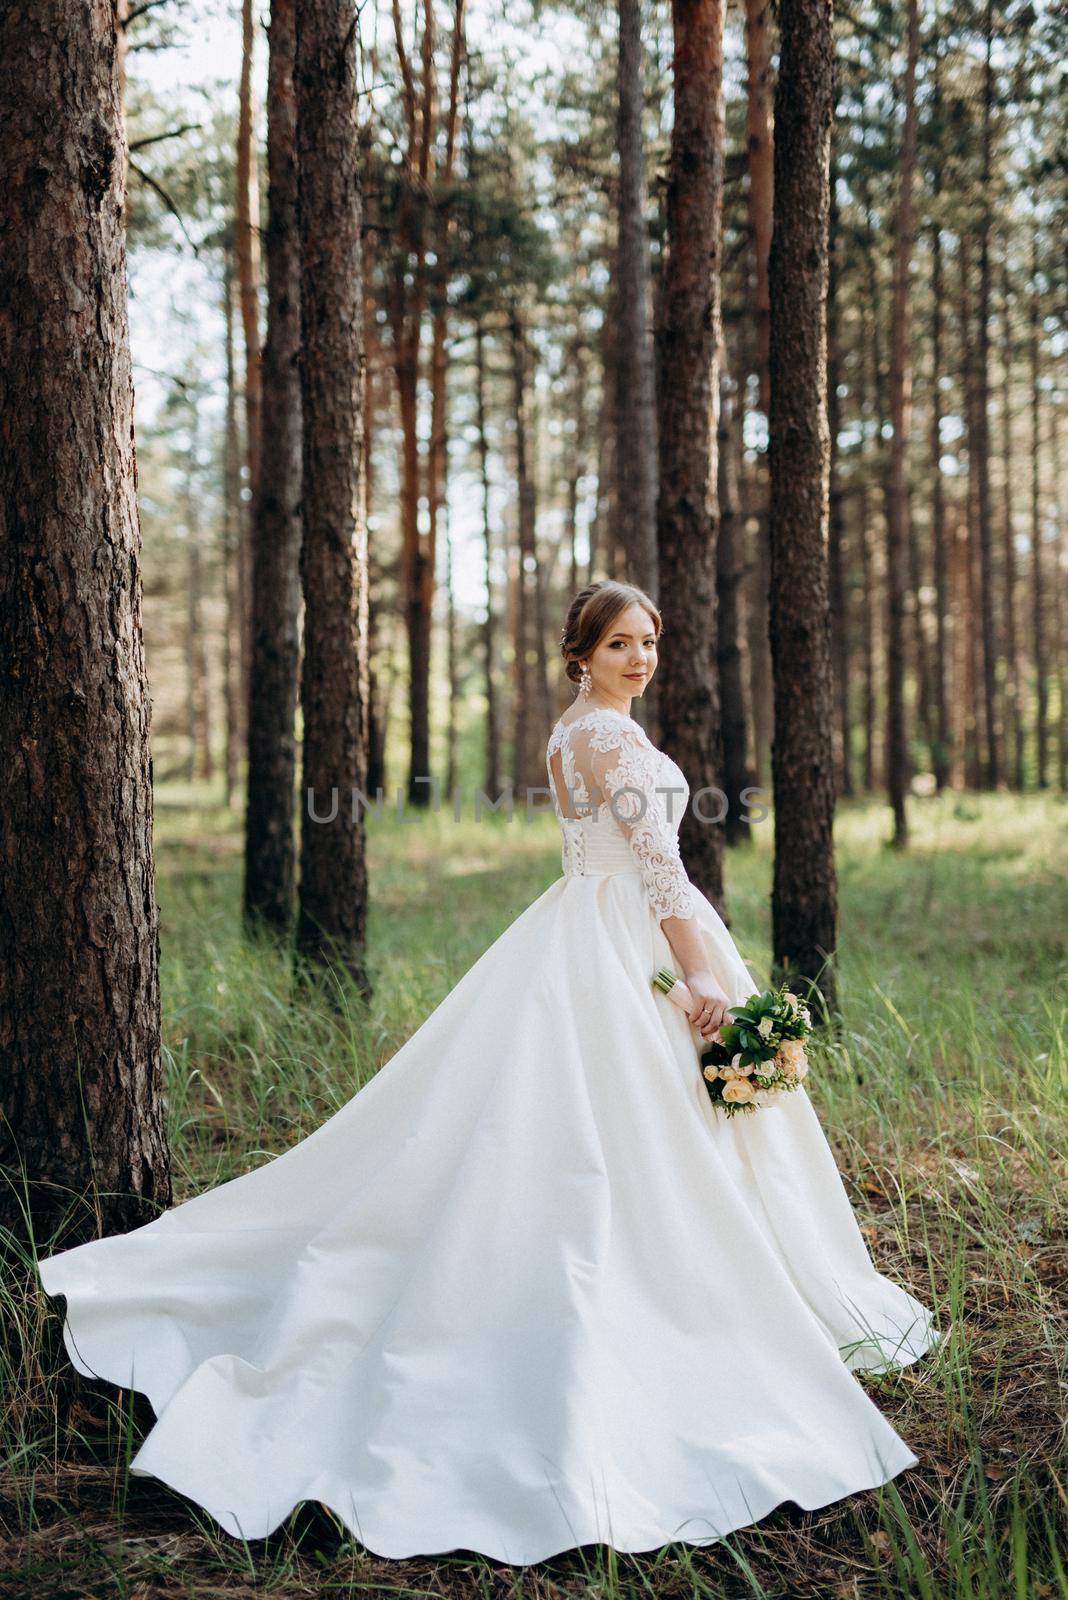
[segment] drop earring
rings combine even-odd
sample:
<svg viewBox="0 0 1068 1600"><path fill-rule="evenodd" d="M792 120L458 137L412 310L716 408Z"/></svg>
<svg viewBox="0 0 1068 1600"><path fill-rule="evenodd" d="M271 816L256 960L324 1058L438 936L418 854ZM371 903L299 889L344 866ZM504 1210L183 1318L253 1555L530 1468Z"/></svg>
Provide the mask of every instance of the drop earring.
<svg viewBox="0 0 1068 1600"><path fill-rule="evenodd" d="M584 698L588 698L590 691L592 681L588 666L586 662L582 663L581 672L579 683L579 693Z"/></svg>

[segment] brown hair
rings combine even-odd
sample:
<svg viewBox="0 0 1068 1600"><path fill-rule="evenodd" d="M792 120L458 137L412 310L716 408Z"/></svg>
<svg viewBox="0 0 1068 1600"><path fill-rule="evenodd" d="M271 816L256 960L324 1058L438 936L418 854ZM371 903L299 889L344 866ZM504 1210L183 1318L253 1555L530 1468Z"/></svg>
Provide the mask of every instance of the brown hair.
<svg viewBox="0 0 1068 1600"><path fill-rule="evenodd" d="M662 630L662 621L659 611L645 591L637 586L612 580L603 580L586 587L576 594L569 605L566 622L560 637L560 650L566 662L566 675L571 682L577 683L581 675L580 660L589 656L597 646L617 616L635 601L649 613L657 640Z"/></svg>

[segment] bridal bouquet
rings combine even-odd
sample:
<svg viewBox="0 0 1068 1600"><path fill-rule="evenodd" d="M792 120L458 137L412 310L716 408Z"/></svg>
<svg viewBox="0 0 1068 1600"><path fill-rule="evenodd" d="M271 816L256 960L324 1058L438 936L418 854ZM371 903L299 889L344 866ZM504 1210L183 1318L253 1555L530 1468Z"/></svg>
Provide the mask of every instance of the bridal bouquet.
<svg viewBox="0 0 1068 1600"><path fill-rule="evenodd" d="M753 995L742 1005L729 1008L734 1022L721 1025L699 1057L711 1100L728 1116L756 1110L772 1102L774 1096L797 1088L809 1069L803 1040L811 1030L810 1012L785 985ZM692 996L684 983L670 969L659 969L652 983L687 1012L692 1008Z"/></svg>

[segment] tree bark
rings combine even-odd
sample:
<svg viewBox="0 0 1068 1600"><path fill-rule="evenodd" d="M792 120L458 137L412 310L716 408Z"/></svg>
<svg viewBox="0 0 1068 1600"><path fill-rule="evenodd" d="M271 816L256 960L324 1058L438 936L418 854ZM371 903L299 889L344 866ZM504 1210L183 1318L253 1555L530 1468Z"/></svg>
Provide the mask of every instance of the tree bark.
<svg viewBox="0 0 1068 1600"><path fill-rule="evenodd" d="M455 798L458 779L458 750L461 683L459 634L460 630L460 619L456 603L453 579L453 551L447 495L448 469L447 451L442 472L446 604L446 668L448 692L446 739L446 771L444 789L446 797L451 800Z"/></svg>
<svg viewBox="0 0 1068 1600"><path fill-rule="evenodd" d="M198 428L195 400L190 409L191 433L185 481L185 518L187 553L187 590L186 633L188 781L210 780L213 772L211 744L206 647L203 624L202 530L200 512L200 486L197 480Z"/></svg>
<svg viewBox="0 0 1068 1600"><path fill-rule="evenodd" d="M260 923L281 933L292 920L295 863L294 800L296 753L295 717L299 661L301 507L300 282L295 101L293 75L297 0L271 0L267 115L268 119L267 334L262 363L262 423L270 447L261 460L259 491L253 510L254 526L252 581L252 664L249 705L248 788L245 831L244 912L248 927Z"/></svg>
<svg viewBox="0 0 1068 1600"><path fill-rule="evenodd" d="M368 730L368 603L364 460L361 210L356 69L358 18L354 0L298 0L295 67L299 196L301 339L300 363L303 425L303 538L301 562L305 618L301 698L304 730L302 824L297 952L309 964L339 962L365 997L371 992L365 965L367 898L365 818L360 796L366 793Z"/></svg>
<svg viewBox="0 0 1068 1600"><path fill-rule="evenodd" d="M375 240L381 213L372 191L363 195L362 218L362 316L364 347L363 409L364 413L364 486L365 514L368 531L368 735L367 780L369 797L385 791L385 707L382 687L381 636L387 615L383 597L383 553L380 541L373 536L376 483L374 469L379 376L383 367L381 342L376 319L377 299L374 287L375 269ZM369 109L359 126L361 171L369 172L375 145L375 125ZM369 71L376 72L378 58L373 48L368 57ZM395 608L390 603L388 614L391 619Z"/></svg>
<svg viewBox="0 0 1068 1600"><path fill-rule="evenodd" d="M782 0L780 15L781 52L775 102L774 227L769 267L771 309L769 454L771 483L771 641L775 690L775 728L772 756L774 796L775 858L772 899L773 959L775 976L801 983L823 1015L836 1009L837 887L833 843L835 789L832 738L833 705L826 553L828 514L828 441L825 310L828 269L829 152L833 101L834 54L829 0Z"/></svg>
<svg viewBox="0 0 1068 1600"><path fill-rule="evenodd" d="M1058 783L1062 793L1068 788L1068 614L1068 610L1062 585L1060 601L1055 610L1054 628L1055 632L1054 644L1058 690L1057 750ZM1062 573L1068 571L1068 546L1060 487L1062 481L1059 431L1060 417L1059 408L1055 404L1051 409L1049 440L1050 471L1058 510L1058 534L1055 548L1058 571Z"/></svg>
<svg viewBox="0 0 1068 1600"><path fill-rule="evenodd" d="M589 564L586 583L591 584L600 577L614 577L614 531L617 521L618 489L616 431L612 424L617 412L616 400L617 364L616 344L617 333L613 316L604 315L599 336L601 376L601 403L598 415L597 450L597 499L594 519L590 532Z"/></svg>
<svg viewBox="0 0 1068 1600"><path fill-rule="evenodd" d="M239 703L241 688L241 628L239 568L241 557L243 514L240 499L241 473L234 330L234 274L232 245L228 243L223 252L223 310L224 314L226 390L224 432L223 497L221 538L225 612L223 650L223 668L226 722L225 777L225 805L232 807L239 780L239 758L242 720Z"/></svg>
<svg viewBox="0 0 1068 1600"><path fill-rule="evenodd" d="M943 789L950 782L950 750L952 738L947 694L949 663L949 650L946 625L950 610L948 576L944 478L941 465L943 345L943 290L941 230L937 222L932 229L931 250L931 390L930 449L932 477L931 512L935 600L934 715L935 736L932 741L932 762L938 789Z"/></svg>
<svg viewBox="0 0 1068 1600"><path fill-rule="evenodd" d="M721 324L720 289L724 155L723 58L724 0L673 0L674 46L674 109L667 205L668 234L662 305L658 523L660 562L660 605L666 624L658 652L663 683L659 705L660 744L690 777L693 795L719 785L720 699L716 668L717 636L715 605L719 516L716 492ZM690 876L724 916L723 871L724 833L715 796L705 796L699 809L691 802L682 818L678 839Z"/></svg>
<svg viewBox="0 0 1068 1600"><path fill-rule="evenodd" d="M573 380L571 391L574 429L570 440L567 479L568 575L569 596L576 594L583 584L579 568L578 549L580 483L588 467L588 402L587 397L588 375L587 348L580 335L575 338L571 353Z"/></svg>
<svg viewBox="0 0 1068 1600"><path fill-rule="evenodd" d="M1003 519L1002 523L1006 678L1005 697L1007 738L1011 727L1012 743L1012 786L1019 794L1024 788L1025 756L1025 731L1021 668L1017 621L1017 566L1014 542L1013 495L1012 385L1013 369L1012 289L1010 280L1009 249L1007 244L1002 275L1002 364L1003 370L1001 418L1003 493Z"/></svg>
<svg viewBox="0 0 1068 1600"><path fill-rule="evenodd" d="M847 541L845 517L845 498L840 461L842 360L838 287L839 282L838 211L833 154L830 181L830 206L827 317L828 361L829 489L828 574L836 712L836 788L843 797L853 795L852 740L849 701L850 640L849 613L849 593L846 581Z"/></svg>
<svg viewBox="0 0 1068 1600"><path fill-rule="evenodd" d="M546 409L540 400L535 380L529 385L529 405L532 421L532 446L529 473L533 491L530 510L533 571L535 685L537 698L534 703L536 715L535 727L545 730L551 727L554 719L553 699L549 691L547 642L548 636L547 596L556 559L560 550L559 542L554 540L550 557L547 561L537 542L537 509L539 502L539 463L544 461L546 453L545 436ZM532 784L537 787L544 777L544 745L534 736ZM532 367L536 362L536 353L527 340L527 348L532 358Z"/></svg>
<svg viewBox="0 0 1068 1600"><path fill-rule="evenodd" d="M537 673L536 634L536 493L529 460L528 388L526 375L527 345L524 322L518 306L513 302L508 312L512 370L518 509L518 568L516 580L515 677L515 732L514 779L516 797L523 798L529 788L544 783L541 731L536 725L536 708L540 697L535 696Z"/></svg>
<svg viewBox="0 0 1068 1600"><path fill-rule="evenodd" d="M879 647L879 576L876 559L878 543L871 485L865 475L861 490L862 621L864 672L864 790L872 795L886 767L880 760L876 724ZM883 438L888 411L886 373L883 358L883 314L876 233L867 181L863 184L866 223L865 257L868 297L868 382L871 421L870 472L874 485L884 477Z"/></svg>
<svg viewBox="0 0 1068 1600"><path fill-rule="evenodd" d="M1041 485L1041 383L1042 379L1041 314L1037 234L1032 241L1032 285L1030 305L1031 470L1032 620L1033 654L1036 688L1036 722L1035 726L1037 785L1041 790L1049 786L1049 710L1048 699L1049 665L1046 632L1045 573L1042 545Z"/></svg>
<svg viewBox="0 0 1068 1600"><path fill-rule="evenodd" d="M617 340L616 425L619 497L617 538L625 556L627 578L654 596L658 590L658 564L656 536L656 426L652 348L648 324L649 269L645 214L646 195L642 117L644 100L641 55L641 0L618 0L619 27L617 120L619 156L617 279Z"/></svg>
<svg viewBox="0 0 1068 1600"><path fill-rule="evenodd" d="M990 482L989 408L991 291L990 247L991 219L993 79L993 0L987 0L985 11L985 56L982 131L982 205L979 229L979 282L975 376L974 447L976 452L979 576L982 624L982 681L986 738L985 753L985 783L990 790L1004 786L1003 732L996 674L996 645L994 607L993 528Z"/></svg>
<svg viewBox="0 0 1068 1600"><path fill-rule="evenodd" d="M250 497L242 522L240 552L241 678L239 709L243 739L246 735L252 659L252 552L255 535L253 517L259 491L262 424L261 354L258 305L260 257L258 167L254 147L252 80L254 37L253 0L242 0L242 61L239 85L239 108L235 174L235 238L237 271L245 353L246 454Z"/></svg>
<svg viewBox="0 0 1068 1600"><path fill-rule="evenodd" d="M119 95L117 23L113 9L39 0L36 5L0 8L0 125L5 129L5 181L0 193L0 645L0 733L5 754L0 793L0 1223L16 1241L61 1247L147 1223L173 1200L160 1050L159 923L155 897L150 703L142 639L142 590L124 232L126 146Z"/></svg>
<svg viewBox="0 0 1068 1600"><path fill-rule="evenodd" d="M441 166L439 196L436 212L435 264L433 268L430 352L431 415L426 467L429 526L428 535L429 565L423 570L430 583L421 596L421 625L426 637L425 662L429 674L433 599L433 585L439 526L445 504L448 447L447 388L449 310L447 292L452 230L451 206L458 118L460 77L464 51L464 0L456 0L450 52L449 95L445 123L445 152ZM453 760L455 733L455 704L451 688L447 747ZM447 598L450 630L454 626L452 590ZM455 662L447 662L447 675L452 685ZM446 775L446 792L452 792L452 776ZM453 649L453 637L450 631L448 649ZM429 691L425 699L429 718Z"/></svg>
<svg viewBox="0 0 1068 1600"><path fill-rule="evenodd" d="M754 283L753 299L760 406L767 417L770 405L769 348L770 313L769 308L768 266L773 224L773 144L771 50L768 32L769 0L745 0L745 32L747 67L746 127L748 179L748 217L753 255Z"/></svg>
<svg viewBox="0 0 1068 1600"><path fill-rule="evenodd" d="M751 839L751 829L741 792L754 781L749 755L750 724L745 697L747 658L743 609L741 526L737 466L737 424L732 394L724 362L721 366L718 437L718 480L719 534L717 548L717 666L721 699L721 753L717 762L728 804L725 825L726 843L735 844Z"/></svg>
<svg viewBox="0 0 1068 1600"><path fill-rule="evenodd" d="M913 193L917 138L916 75L919 47L918 0L906 0L907 40L903 98L905 111L898 171L898 190L895 227L890 352L890 418L892 431L886 478L887 599L887 687L886 776L893 821L892 845L902 849L908 842L907 798L910 775L905 700L905 610L908 587L909 505L908 447L912 413L911 318L910 285L914 236Z"/></svg>
<svg viewBox="0 0 1068 1600"><path fill-rule="evenodd" d="M493 567L493 540L486 398L486 363L484 326L480 315L475 324L476 374L476 405L486 596L486 616L483 628L483 666L486 701L486 737L484 787L487 794L494 798L503 777L500 718L497 689L496 628L493 600L496 585Z"/></svg>
<svg viewBox="0 0 1068 1600"><path fill-rule="evenodd" d="M768 264L773 224L773 95L769 25L771 10L768 0L745 0L745 34L747 69L746 130L748 183L747 212L753 263L753 308L759 404L766 418L770 408ZM768 630L768 591L770 580L770 555L768 540L766 457L761 455L753 482L759 486L759 505L749 506L756 559L749 563L750 669L754 761L754 777L758 779L771 741L773 696Z"/></svg>
<svg viewBox="0 0 1068 1600"><path fill-rule="evenodd" d="M402 177L395 229L396 245L389 299L389 315L402 435L401 480L402 586L409 659L410 750L407 803L422 808L430 802L430 682L433 600L435 591L444 379L446 318L443 306L435 306L431 335L431 437L425 461L420 450L418 422L423 326L431 284L427 258L434 201L447 205L458 112L459 73L463 50L464 0L455 0L444 184L435 197L434 150L437 134L438 104L435 68L436 24L432 0L424 0L421 32L418 39L419 82L406 44L399 0L391 5L406 131ZM427 532L420 529L419 506L424 470L428 512ZM432 241L440 252L442 235Z"/></svg>
<svg viewBox="0 0 1068 1600"><path fill-rule="evenodd" d="M950 508L948 549L949 555L949 599L952 624L950 658L952 676L949 760L951 786L957 790L976 785L976 776L974 768L975 750L974 680L971 632L971 588L969 575L971 567L970 512L966 501L954 503Z"/></svg>
<svg viewBox="0 0 1068 1600"><path fill-rule="evenodd" d="M745 473L749 555L747 562L747 594L750 700L752 710L755 774L758 782L762 781L771 744L773 720L773 691L771 673L768 596L770 583L770 551L768 541L768 521L766 457L760 456L754 466Z"/></svg>
<svg viewBox="0 0 1068 1600"><path fill-rule="evenodd" d="M989 527L989 487L985 421L986 410L982 380L981 338L975 327L972 284L971 241L967 233L961 234L959 247L961 283L960 315L968 465L967 490L967 514L962 532L968 542L965 555L966 599L962 623L964 637L963 718L964 777L969 788L981 789L990 769L984 775L983 752L989 750L989 729L986 722L987 705L983 693L986 655L994 646L983 630L981 611L982 600L981 553L984 519Z"/></svg>

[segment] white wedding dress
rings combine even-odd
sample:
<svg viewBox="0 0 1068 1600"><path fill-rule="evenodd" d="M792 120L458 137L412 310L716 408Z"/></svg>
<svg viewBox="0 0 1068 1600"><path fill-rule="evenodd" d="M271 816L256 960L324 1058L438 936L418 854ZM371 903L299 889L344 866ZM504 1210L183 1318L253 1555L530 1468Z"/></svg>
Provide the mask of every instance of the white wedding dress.
<svg viewBox="0 0 1068 1600"><path fill-rule="evenodd" d="M711 1105L698 1067L699 1036L680 1009L650 984L657 967L674 965L660 917L692 914L702 931L712 969L734 1004L757 988L720 916L685 875L676 838L688 790L681 771L628 715L600 708L553 728L546 754L551 794L563 837L563 872L482 955L409 1040L348 1103L294 1148L127 1233L88 1242L39 1261L44 1291L66 1297L65 1345L77 1370L147 1394L157 1418L130 1464L202 1505L230 1535L266 1537L304 1500L324 1502L370 1551L390 1559L464 1549L517 1565L596 1541L633 1553L681 1540L700 1545L758 1520L785 1499L809 1510L885 1482L918 1460L852 1374L914 1362L941 1336L917 1299L876 1271L805 1087L756 1112L727 1119ZM594 783L609 799L575 819L562 814L551 763L557 748L580 807Z"/></svg>

